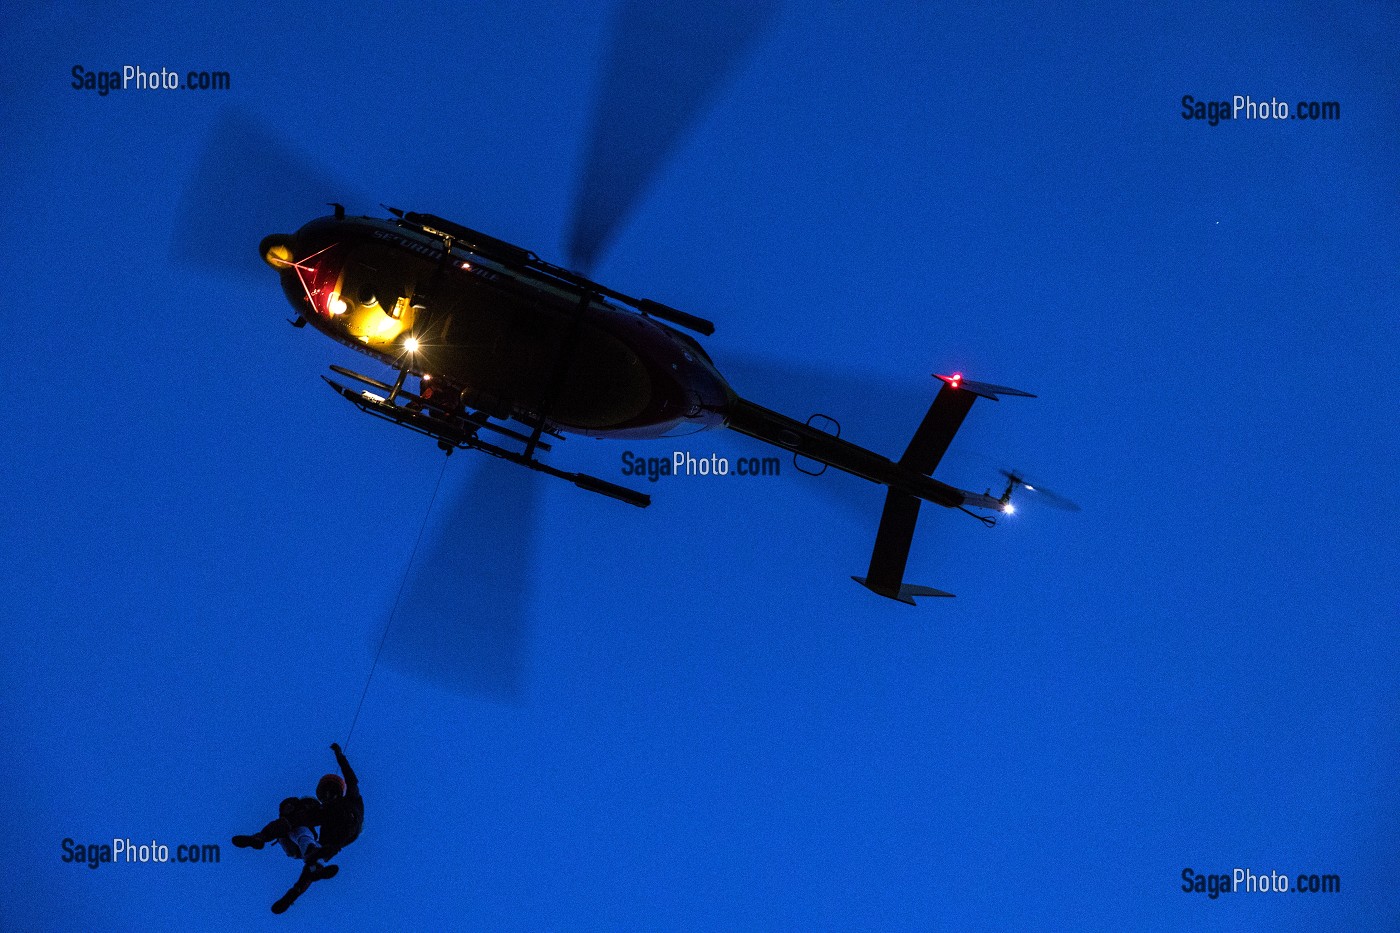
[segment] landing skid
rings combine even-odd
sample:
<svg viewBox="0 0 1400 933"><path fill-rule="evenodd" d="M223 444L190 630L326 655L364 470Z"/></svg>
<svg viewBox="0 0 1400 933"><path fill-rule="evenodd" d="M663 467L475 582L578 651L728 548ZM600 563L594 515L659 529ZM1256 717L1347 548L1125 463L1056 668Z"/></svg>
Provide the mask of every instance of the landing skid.
<svg viewBox="0 0 1400 933"><path fill-rule="evenodd" d="M650 506L650 496L587 474L567 472L542 462L534 457L534 451L552 449L539 436L546 431L538 424L530 436L493 423L482 412L449 413L433 407L430 402L401 388L402 376L398 386L392 387L340 367L333 367L337 373L389 392L385 397L366 390L356 391L328 377L322 377L338 394L364 412L436 440L439 447L449 454L458 449L475 450L570 482L578 488L610 497L637 507ZM516 451L482 440L478 434L484 430L524 443L527 451ZM406 404L399 404L397 399L407 399Z"/></svg>

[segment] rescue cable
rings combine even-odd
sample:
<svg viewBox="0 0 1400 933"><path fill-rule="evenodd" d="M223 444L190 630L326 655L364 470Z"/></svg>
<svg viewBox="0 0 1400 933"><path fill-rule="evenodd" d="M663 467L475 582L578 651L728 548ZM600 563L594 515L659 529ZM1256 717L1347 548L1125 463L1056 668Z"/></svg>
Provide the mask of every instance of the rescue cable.
<svg viewBox="0 0 1400 933"><path fill-rule="evenodd" d="M349 747L352 738L381 654L390 629L399 609L405 587L440 488L447 464L447 457L443 457L443 464L421 524L411 553L407 563L390 613L386 623L348 733L344 745L345 749Z"/></svg>

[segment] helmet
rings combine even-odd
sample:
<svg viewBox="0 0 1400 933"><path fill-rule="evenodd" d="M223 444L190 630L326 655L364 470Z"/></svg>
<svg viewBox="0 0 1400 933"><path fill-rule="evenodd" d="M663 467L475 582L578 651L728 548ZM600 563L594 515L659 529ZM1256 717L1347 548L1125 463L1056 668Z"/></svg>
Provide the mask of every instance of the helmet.
<svg viewBox="0 0 1400 933"><path fill-rule="evenodd" d="M319 780L316 791L317 798L324 802L344 796L346 788L345 783L341 776L334 774L326 774Z"/></svg>

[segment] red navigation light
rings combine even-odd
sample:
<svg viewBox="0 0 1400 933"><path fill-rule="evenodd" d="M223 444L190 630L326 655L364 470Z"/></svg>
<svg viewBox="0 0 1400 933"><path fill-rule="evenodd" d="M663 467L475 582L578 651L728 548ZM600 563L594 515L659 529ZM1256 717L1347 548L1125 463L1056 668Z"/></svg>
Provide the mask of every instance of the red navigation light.
<svg viewBox="0 0 1400 933"><path fill-rule="evenodd" d="M949 378L949 383L953 388L957 388L959 383L963 378L961 373L955 373Z"/></svg>
<svg viewBox="0 0 1400 933"><path fill-rule="evenodd" d="M348 303L342 298L336 288L343 263L342 258L343 251L338 244L332 244L305 258L288 264L296 273L308 303L315 312L328 317L343 314L349 309Z"/></svg>

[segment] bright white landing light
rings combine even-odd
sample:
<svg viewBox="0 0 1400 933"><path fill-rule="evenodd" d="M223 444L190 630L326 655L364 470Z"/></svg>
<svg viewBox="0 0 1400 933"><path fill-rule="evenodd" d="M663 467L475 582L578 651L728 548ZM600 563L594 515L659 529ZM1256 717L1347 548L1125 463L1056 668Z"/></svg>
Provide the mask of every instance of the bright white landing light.
<svg viewBox="0 0 1400 933"><path fill-rule="evenodd" d="M420 343L415 337L407 337L404 342L404 346L407 351L411 353L416 353L420 347Z"/></svg>

